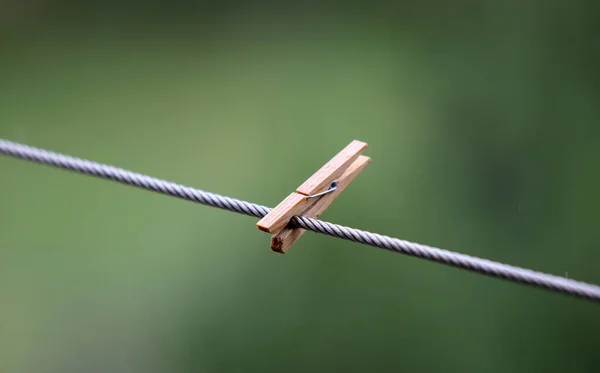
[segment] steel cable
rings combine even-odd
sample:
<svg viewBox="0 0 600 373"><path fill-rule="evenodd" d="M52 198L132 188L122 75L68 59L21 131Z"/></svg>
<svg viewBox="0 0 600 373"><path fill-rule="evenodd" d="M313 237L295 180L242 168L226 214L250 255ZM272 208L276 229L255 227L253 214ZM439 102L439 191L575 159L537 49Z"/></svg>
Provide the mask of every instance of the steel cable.
<svg viewBox="0 0 600 373"><path fill-rule="evenodd" d="M295 216L289 224L315 232L416 257L483 274L595 301L600 301L600 290L599 286L488 260L407 241L302 216ZM10 156L85 174L99 177L210 206L259 218L263 217L272 209L268 207L212 193L111 166L1 139L0 140L0 153Z"/></svg>

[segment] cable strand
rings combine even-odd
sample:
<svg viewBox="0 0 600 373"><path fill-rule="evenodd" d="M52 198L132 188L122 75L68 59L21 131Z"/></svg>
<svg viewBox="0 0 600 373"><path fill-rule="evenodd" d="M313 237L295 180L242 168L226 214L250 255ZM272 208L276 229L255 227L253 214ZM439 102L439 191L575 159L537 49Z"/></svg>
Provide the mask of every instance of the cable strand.
<svg viewBox="0 0 600 373"><path fill-rule="evenodd" d="M310 231L423 259L470 271L585 299L600 302L600 286L497 262L403 240L302 216L296 216L291 219L290 224ZM272 210L268 207L216 194L115 167L22 144L0 139L0 154L106 179L186 200L258 218L262 218Z"/></svg>

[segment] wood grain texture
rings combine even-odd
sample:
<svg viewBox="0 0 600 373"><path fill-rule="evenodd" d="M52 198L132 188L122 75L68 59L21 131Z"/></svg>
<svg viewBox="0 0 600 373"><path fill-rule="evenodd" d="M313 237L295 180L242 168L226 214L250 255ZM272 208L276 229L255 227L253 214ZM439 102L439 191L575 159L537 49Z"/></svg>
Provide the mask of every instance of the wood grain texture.
<svg viewBox="0 0 600 373"><path fill-rule="evenodd" d="M366 167L370 162L370 158L365 156L359 156L357 160L339 177L337 190L321 197L301 214L311 218L316 218L322 214L340 194ZM278 233L273 235L271 239L271 247L274 252L286 253L292 247L305 232L303 228L285 228Z"/></svg>
<svg viewBox="0 0 600 373"><path fill-rule="evenodd" d="M270 213L257 222L257 227L263 231L274 234L279 232L288 224L290 219L295 215L299 215L312 204L316 202L307 198L303 195L298 193L292 193L273 209L272 209Z"/></svg>
<svg viewBox="0 0 600 373"><path fill-rule="evenodd" d="M368 146L368 144L357 140L354 140L342 150L301 185L297 188L296 192L307 196L322 192L329 188L330 184L338 179Z"/></svg>

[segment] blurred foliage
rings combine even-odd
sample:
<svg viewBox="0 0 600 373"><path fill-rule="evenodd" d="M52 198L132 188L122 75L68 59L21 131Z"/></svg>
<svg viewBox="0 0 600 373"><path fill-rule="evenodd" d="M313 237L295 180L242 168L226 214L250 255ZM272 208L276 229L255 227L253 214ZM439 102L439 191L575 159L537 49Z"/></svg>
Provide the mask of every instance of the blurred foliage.
<svg viewBox="0 0 600 373"><path fill-rule="evenodd" d="M323 216L325 220L600 284L599 218L600 100L598 3L593 1L444 1L350 3L342 7L320 2L286 3L105 1L91 2L29 0L0 3L0 137L107 163L262 204L273 206L353 138L368 142L372 164ZM213 372L328 371L597 372L600 365L600 320L597 305L322 236L306 234L287 256L271 253L268 236L256 229L253 219L70 173L0 156L2 178L0 200L0 372Z"/></svg>

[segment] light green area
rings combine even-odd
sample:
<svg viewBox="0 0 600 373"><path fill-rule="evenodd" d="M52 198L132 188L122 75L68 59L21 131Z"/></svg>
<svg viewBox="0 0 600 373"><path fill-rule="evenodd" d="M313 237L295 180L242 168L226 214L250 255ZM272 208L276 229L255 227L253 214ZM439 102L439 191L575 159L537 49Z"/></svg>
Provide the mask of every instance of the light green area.
<svg viewBox="0 0 600 373"><path fill-rule="evenodd" d="M227 32L200 42L155 30L149 36L111 33L39 33L8 45L0 62L0 137L102 162L272 207L352 139L367 141L372 162L322 217L333 222L583 280L599 283L600 145L597 68L598 54L579 46L594 35L562 18L574 15L557 9L548 14L522 10L500 16L490 10L482 21L453 24L452 32L428 33L425 21L396 34L385 29L340 22L340 31L315 35L280 32L247 34L224 22ZM271 253L268 235L255 228L255 219L96 179L0 156L0 372L288 372L325 371L596 372L599 366L600 324L598 305L319 235L306 234L287 256Z"/></svg>

